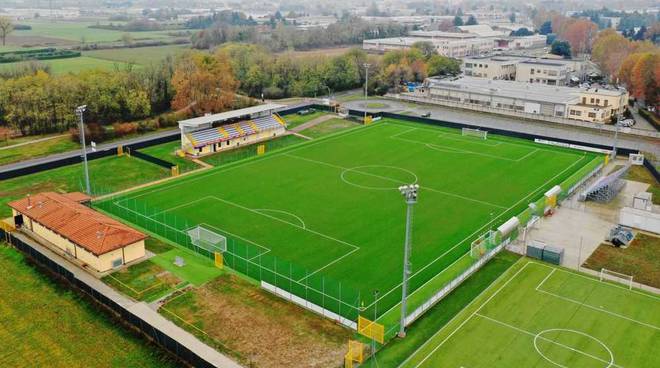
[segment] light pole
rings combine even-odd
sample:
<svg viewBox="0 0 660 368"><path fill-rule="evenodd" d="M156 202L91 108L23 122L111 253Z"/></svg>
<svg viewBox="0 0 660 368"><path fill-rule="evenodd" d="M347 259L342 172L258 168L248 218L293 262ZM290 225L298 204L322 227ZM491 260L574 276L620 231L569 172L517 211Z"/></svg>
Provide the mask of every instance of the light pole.
<svg viewBox="0 0 660 368"><path fill-rule="evenodd" d="M86 109L86 105L82 105L77 107L75 111L76 115L78 115L79 119L79 124L80 124L79 128L82 148L83 163L84 169L86 190L86 194L91 195L90 183L88 166L87 157L85 137L85 133L83 117L84 112Z"/></svg>
<svg viewBox="0 0 660 368"><path fill-rule="evenodd" d="M615 159L617 154L618 136L620 125L620 114L617 115L617 120L615 124L615 132L613 146L612 157L610 157L614 160Z"/></svg>
<svg viewBox="0 0 660 368"><path fill-rule="evenodd" d="M365 95L364 115L364 119L363 123L365 123L366 125L367 115L367 110L368 90L368 72L370 65L369 63L364 63L365 71L365 92L364 97Z"/></svg>
<svg viewBox="0 0 660 368"><path fill-rule="evenodd" d="M372 354L371 365L373 367L375 363L377 366L376 358L375 341L375 337L372 330L371 350ZM374 296L374 315L373 319L374 323L376 323L377 317L377 302L378 300L379 290L375 289L373 294Z"/></svg>
<svg viewBox="0 0 660 368"><path fill-rule="evenodd" d="M418 184L411 184L398 187L404 197L407 205L406 220L406 226L404 250L403 277L402 286L401 318L398 336L401 338L405 337L406 304L407 300L408 279L411 273L411 264L409 260L411 251L412 241L412 223L413 207L417 202L419 186Z"/></svg>

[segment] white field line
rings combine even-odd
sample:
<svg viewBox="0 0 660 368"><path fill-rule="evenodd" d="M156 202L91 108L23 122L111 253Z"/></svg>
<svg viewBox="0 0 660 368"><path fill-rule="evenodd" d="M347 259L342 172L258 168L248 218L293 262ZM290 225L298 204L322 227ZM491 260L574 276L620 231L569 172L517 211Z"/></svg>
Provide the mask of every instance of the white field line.
<svg viewBox="0 0 660 368"><path fill-rule="evenodd" d="M581 156L577 161L570 165L561 172L550 179L514 204L503 212L498 214L490 221L457 243L449 249L428 263L419 270L410 276L409 280L416 276L438 260L452 251L468 239L481 231L485 228L489 226L507 212L537 192L541 188L572 167L583 159ZM369 308L375 303L383 298L395 290L403 284L400 283L395 286L365 308ZM420 290L427 284L435 279L432 277L418 288L409 295L411 295ZM399 305L399 303L389 309L391 310Z"/></svg>
<svg viewBox="0 0 660 368"><path fill-rule="evenodd" d="M492 144L479 141L475 141L470 138L465 138L465 136L452 133L440 132L437 137L447 138L448 139L466 143L478 144L491 147L495 147L504 143L500 141L488 141L493 142ZM428 130L430 129L416 128L422 130Z"/></svg>
<svg viewBox="0 0 660 368"><path fill-rule="evenodd" d="M247 258L245 259L251 260L259 257L260 256L268 253L271 252L271 249L267 247L248 239L236 234L234 234L222 228L206 223L203 222L198 225L200 225L205 226L227 234L236 238L237 238L254 245L265 250L265 252L259 254L251 258Z"/></svg>
<svg viewBox="0 0 660 368"><path fill-rule="evenodd" d="M374 127L385 126L385 124L373 124L371 125L358 127L351 131L341 132L335 136L331 136L318 141L306 143L299 147L282 152L263 156L259 160L255 159L232 165L228 167L209 170L205 171L194 177L187 177L180 180L169 182L170 185L163 185L162 187L129 197L125 199L132 199L155 193L183 185L186 185L192 182L232 170L241 167L253 164L253 163L282 156L289 152L294 152L299 150L317 145L349 135L353 135L357 132L363 132Z"/></svg>
<svg viewBox="0 0 660 368"><path fill-rule="evenodd" d="M254 209L255 211L262 212L269 212L280 213L288 215L294 218L300 223L303 228L307 227L305 222L298 216L292 213L287 211L274 209L265 208L261 208L259 209Z"/></svg>
<svg viewBox="0 0 660 368"><path fill-rule="evenodd" d="M348 170L368 176L374 177L392 182L400 185L408 183L384 176L379 175L355 169L348 168L330 163L308 158L287 153L285 156L295 158L301 160L319 164L343 170ZM420 186L421 188L444 195L453 197L480 204L503 209L506 207L495 204L467 197L457 194L443 191L429 187L425 186Z"/></svg>
<svg viewBox="0 0 660 368"><path fill-rule="evenodd" d="M475 314L480 317L505 327L512 329L516 331L539 339L556 345L601 362L606 364L606 367L614 366L615 367L623 368L623 367L614 363L580 350L544 337L542 336L538 336L538 333L534 333L512 325L484 315L479 313Z"/></svg>
<svg viewBox="0 0 660 368"><path fill-rule="evenodd" d="M633 293L659 301L660 301L660 297L635 290L630 289L619 285L607 282L601 282L600 280L584 275L575 273L561 269L558 270L561 272L568 273L568 274L581 277L594 282L623 290L627 292Z"/></svg>
<svg viewBox="0 0 660 368"><path fill-rule="evenodd" d="M421 360L415 367L416 368L420 366L427 360L447 341L457 332L468 322L489 302L496 296L513 280L524 270L526 269L528 265L533 262L527 262L510 278L501 286L486 300L471 314L444 339ZM405 364L407 360L414 356L419 351L425 346L421 345L406 361L404 361L401 365ZM445 329L442 328L427 341L432 341L435 336L439 333ZM482 294L489 290L487 287L482 293ZM454 318L457 318L460 313ZM447 327L451 321L446 325ZM476 298L473 300L477 300Z"/></svg>
<svg viewBox="0 0 660 368"><path fill-rule="evenodd" d="M557 269L555 268L553 268L551 272L536 286L537 287L534 289L538 291L543 284L552 276Z"/></svg>
<svg viewBox="0 0 660 368"><path fill-rule="evenodd" d="M552 150L540 147L536 149L538 149L541 151L545 151L554 153L574 156L576 153L567 152L560 150ZM530 148L530 146L528 145L517 143L505 141L497 141L502 144L521 147ZM386 122L382 125L389 125L403 127L407 125L394 122ZM424 131L436 132L436 130L427 128L411 128ZM451 133L443 133L446 134L453 134ZM472 143L478 143L477 141Z"/></svg>
<svg viewBox="0 0 660 368"><path fill-rule="evenodd" d="M469 154L479 156L488 157L493 159L514 162L519 162L525 159L531 155L539 151L538 148L532 150L523 156L516 159L513 159L505 157L467 150L459 148L441 146L436 143L425 142L407 138L403 138L399 136L414 130L417 130L417 128L413 128L402 133L400 133L390 136L390 138L407 142L412 143L421 144L427 146L428 148L442 152L457 154ZM495 145L489 145L492 146L497 146Z"/></svg>

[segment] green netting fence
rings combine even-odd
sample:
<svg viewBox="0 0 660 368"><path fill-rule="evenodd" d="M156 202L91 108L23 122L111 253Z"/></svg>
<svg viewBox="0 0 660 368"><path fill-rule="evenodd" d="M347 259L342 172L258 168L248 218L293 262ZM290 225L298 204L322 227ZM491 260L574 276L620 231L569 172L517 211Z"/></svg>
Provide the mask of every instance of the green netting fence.
<svg viewBox="0 0 660 368"><path fill-rule="evenodd" d="M559 185L562 190L558 197L560 201L565 199L569 196L582 184L587 180L600 169L604 163L604 156L597 156L583 167L578 170L561 183Z"/></svg>
<svg viewBox="0 0 660 368"><path fill-rule="evenodd" d="M271 254L266 250L225 233L219 232L227 238L227 249L223 254L223 264L228 267L258 281L263 281L290 294L291 299L297 297L315 305L308 307L331 318L335 317L329 311L350 321L358 320L360 293L334 279L310 271L291 262L279 258ZM197 225L166 211L162 211L140 200L132 199L106 199L93 203L94 207L132 223L149 232L171 241L213 261L216 254L205 249L193 245L186 231Z"/></svg>

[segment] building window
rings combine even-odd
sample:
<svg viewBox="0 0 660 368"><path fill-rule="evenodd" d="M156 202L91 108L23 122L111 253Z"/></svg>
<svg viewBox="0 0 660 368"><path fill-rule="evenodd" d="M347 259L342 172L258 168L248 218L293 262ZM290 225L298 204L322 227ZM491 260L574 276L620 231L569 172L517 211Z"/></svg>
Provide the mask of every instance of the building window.
<svg viewBox="0 0 660 368"><path fill-rule="evenodd" d="M596 118L596 114L592 112L590 112L589 114L588 112L588 117L591 118Z"/></svg>
<svg viewBox="0 0 660 368"><path fill-rule="evenodd" d="M603 103L604 101L604 106L607 107L609 103L608 104L608 100L604 100Z"/></svg>
<svg viewBox="0 0 660 368"><path fill-rule="evenodd" d="M123 263L123 262L122 258L118 258L112 261L112 268L116 268L120 267Z"/></svg>
<svg viewBox="0 0 660 368"><path fill-rule="evenodd" d="M590 99L591 104L593 104L595 101L595 99L593 98Z"/></svg>
<svg viewBox="0 0 660 368"><path fill-rule="evenodd" d="M600 99L596 99L596 104L600 104Z"/></svg>
<svg viewBox="0 0 660 368"><path fill-rule="evenodd" d="M583 97L582 99L582 103L585 104L587 103L586 97Z"/></svg>

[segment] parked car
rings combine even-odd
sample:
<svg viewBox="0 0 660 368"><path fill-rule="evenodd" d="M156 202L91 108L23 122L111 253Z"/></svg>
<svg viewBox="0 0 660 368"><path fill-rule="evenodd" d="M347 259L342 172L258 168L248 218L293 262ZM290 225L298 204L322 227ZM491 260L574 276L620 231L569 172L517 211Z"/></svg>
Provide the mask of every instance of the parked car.
<svg viewBox="0 0 660 368"><path fill-rule="evenodd" d="M431 112L426 112L428 113L424 113L420 115L421 117L426 118L427 118L431 116Z"/></svg>
<svg viewBox="0 0 660 368"><path fill-rule="evenodd" d="M626 119L619 122L619 125L623 127L632 127L635 123L636 122L632 119Z"/></svg>

